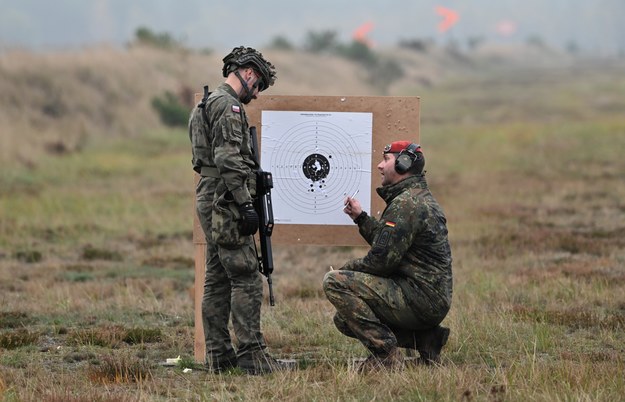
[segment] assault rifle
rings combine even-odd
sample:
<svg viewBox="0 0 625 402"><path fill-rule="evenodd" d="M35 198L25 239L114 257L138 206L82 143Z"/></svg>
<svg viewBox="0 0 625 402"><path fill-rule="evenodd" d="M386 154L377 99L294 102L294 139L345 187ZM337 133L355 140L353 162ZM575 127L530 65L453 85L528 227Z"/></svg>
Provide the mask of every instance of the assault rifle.
<svg viewBox="0 0 625 402"><path fill-rule="evenodd" d="M261 170L260 163L257 135L256 127L252 126L250 132L253 156L258 164L257 177L257 185L256 198L254 201L254 206L259 218L260 255L258 255L258 250L256 250L259 266L259 270L267 279L270 305L274 307L275 303L273 292L271 275L273 271L273 261L271 241L271 236L274 224L273 210L271 196L271 190L273 186L272 173Z"/></svg>

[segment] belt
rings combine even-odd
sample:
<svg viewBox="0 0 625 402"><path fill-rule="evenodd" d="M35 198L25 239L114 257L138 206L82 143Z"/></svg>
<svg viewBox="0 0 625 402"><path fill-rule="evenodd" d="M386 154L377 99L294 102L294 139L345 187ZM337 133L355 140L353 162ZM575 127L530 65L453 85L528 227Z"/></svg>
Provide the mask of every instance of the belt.
<svg viewBox="0 0 625 402"><path fill-rule="evenodd" d="M222 176L220 176L217 168L216 167L208 166L202 166L200 172L201 176L206 177L219 178Z"/></svg>

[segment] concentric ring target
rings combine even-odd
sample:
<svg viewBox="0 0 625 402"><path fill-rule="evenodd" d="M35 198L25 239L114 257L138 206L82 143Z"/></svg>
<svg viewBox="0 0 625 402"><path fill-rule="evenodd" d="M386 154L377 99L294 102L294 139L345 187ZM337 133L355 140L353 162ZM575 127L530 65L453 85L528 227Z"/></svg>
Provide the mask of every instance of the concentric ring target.
<svg viewBox="0 0 625 402"><path fill-rule="evenodd" d="M272 155L266 169L272 172L275 192L279 192L281 197L295 210L308 214L322 214L333 212L340 208L346 196L354 193L361 181L361 173L370 171L370 166L362 166L362 158L357 158L359 148L348 132L336 125L328 122L311 120L294 125L281 136L281 142Z"/></svg>

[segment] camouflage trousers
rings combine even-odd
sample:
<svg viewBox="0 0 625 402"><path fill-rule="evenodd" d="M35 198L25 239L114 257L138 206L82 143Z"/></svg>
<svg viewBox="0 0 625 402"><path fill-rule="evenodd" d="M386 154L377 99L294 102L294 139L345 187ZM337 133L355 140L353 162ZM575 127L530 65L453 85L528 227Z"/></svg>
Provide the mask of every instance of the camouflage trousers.
<svg viewBox="0 0 625 402"><path fill-rule="evenodd" d="M234 361L236 357L267 348L260 327L260 315L262 299L262 280L260 276L253 237L249 236L241 247L233 248L223 248L211 240L212 205L217 179L202 177L196 189L196 204L199 220L206 237L206 265L202 306L203 328L206 346L206 355L208 364L218 364L225 361ZM228 326L231 315L232 325L238 345L236 354L233 347Z"/></svg>
<svg viewBox="0 0 625 402"><path fill-rule="evenodd" d="M372 353L378 355L385 354L395 347L410 347L414 340L414 331L425 330L436 326L439 322L431 322L415 313L413 308L409 306L401 288L394 280L365 273L345 270L336 270L326 273L323 282L323 287L328 300L333 304L337 311L334 317L334 322L338 330L345 335L356 338Z"/></svg>

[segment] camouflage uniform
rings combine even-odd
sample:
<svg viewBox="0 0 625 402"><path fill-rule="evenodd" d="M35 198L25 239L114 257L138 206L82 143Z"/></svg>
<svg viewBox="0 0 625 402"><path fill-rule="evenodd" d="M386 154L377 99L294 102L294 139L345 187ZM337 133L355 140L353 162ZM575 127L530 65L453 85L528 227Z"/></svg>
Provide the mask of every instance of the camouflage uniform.
<svg viewBox="0 0 625 402"><path fill-rule="evenodd" d="M192 144L194 170L202 175L196 187L196 203L199 220L206 237L206 272L202 305L203 328L205 336L207 361L214 366L230 362L235 366L237 357L233 348L228 328L229 317L232 313L233 328L238 342L238 353L239 357L267 348L260 327L260 312L262 297L262 281L259 272L253 237L239 235L238 223L240 216L237 206L252 201L256 190L255 173L257 166L251 155L251 147L248 123L244 109L232 87L224 82L211 94L206 103L208 125L204 120L201 108L196 107L190 117L190 137Z"/></svg>
<svg viewBox="0 0 625 402"><path fill-rule="evenodd" d="M377 192L385 201L387 206L379 221L363 213L355 220L364 239L372 246L366 257L349 261L339 270L328 272L324 279L324 290L329 300L337 309L334 321L338 329L346 335L357 338L375 355L383 355L398 346L407 347L406 342L410 342L414 331L427 330L437 326L445 317L450 307L452 295L452 258L447 236L446 219L442 210L430 192L423 175L412 175L397 183L378 188Z"/></svg>

